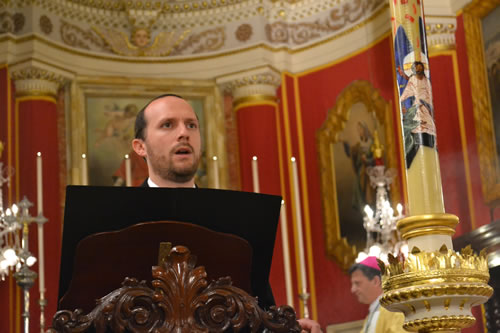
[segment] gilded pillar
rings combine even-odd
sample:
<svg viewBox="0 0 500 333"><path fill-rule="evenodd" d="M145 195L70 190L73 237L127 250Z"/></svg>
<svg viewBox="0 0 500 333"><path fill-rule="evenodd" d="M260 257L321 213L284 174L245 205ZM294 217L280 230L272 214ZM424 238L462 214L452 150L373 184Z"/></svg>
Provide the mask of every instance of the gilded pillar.
<svg viewBox="0 0 500 333"><path fill-rule="evenodd" d="M438 152L437 147L435 117L440 113L449 111L444 108L435 108L429 63L429 51L426 33L434 28L424 29L423 3L419 0L398 1L390 1L397 85L399 97L407 177L408 201L408 217L400 220L397 225L403 239L407 241L410 252L407 259L401 260L389 254L389 264L379 261L382 270L384 294L379 303L391 311L402 311L405 316L404 328L409 331L422 333L433 332L459 332L464 328L472 326L475 320L471 312L471 307L485 302L492 293L492 288L486 284L489 278L486 254L475 255L469 246L458 253L453 250L452 239L458 220L457 216L445 213ZM431 39L431 46L438 47L439 41Z"/></svg>

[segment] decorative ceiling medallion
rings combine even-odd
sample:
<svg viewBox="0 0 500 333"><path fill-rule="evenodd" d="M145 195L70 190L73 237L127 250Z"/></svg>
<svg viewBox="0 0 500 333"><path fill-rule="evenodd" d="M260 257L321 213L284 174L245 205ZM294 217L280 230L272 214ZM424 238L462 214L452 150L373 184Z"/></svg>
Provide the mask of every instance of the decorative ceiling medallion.
<svg viewBox="0 0 500 333"><path fill-rule="evenodd" d="M41 31L47 35L48 35L52 32L53 28L52 22L51 22L50 18L45 15L42 15L40 18L39 23Z"/></svg>
<svg viewBox="0 0 500 333"><path fill-rule="evenodd" d="M244 42L250 39L252 35L253 31L252 30L252 26L249 24L244 23L246 24L241 24L237 29L235 33L235 36L238 41L243 42Z"/></svg>
<svg viewBox="0 0 500 333"><path fill-rule="evenodd" d="M0 33L16 33L23 29L25 22L25 18L23 14L21 13L17 13L13 14L4 11L0 13Z"/></svg>

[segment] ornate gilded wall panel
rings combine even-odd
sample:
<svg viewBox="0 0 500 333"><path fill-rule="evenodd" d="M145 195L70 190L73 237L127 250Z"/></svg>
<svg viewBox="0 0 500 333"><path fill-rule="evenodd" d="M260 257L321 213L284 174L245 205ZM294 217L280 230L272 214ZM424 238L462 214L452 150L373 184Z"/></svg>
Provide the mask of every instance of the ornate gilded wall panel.
<svg viewBox="0 0 500 333"><path fill-rule="evenodd" d="M341 92L337 98L335 106L329 109L327 118L317 133L317 141L319 156L322 200L327 256L331 259L336 260L342 269L347 270L354 261L358 252L364 245L362 238L356 236L365 232L362 226L362 215L364 204L370 203L370 188L366 169L371 147L375 137L379 137L385 148L385 166L391 168L397 168L397 164L391 109L391 103L385 100L369 81L354 81ZM397 178L391 188L391 202L398 202L400 198L399 182ZM350 184L346 179L349 172L355 176ZM363 183L369 186L362 189ZM348 173L338 173L346 170ZM349 216L355 214L359 216Z"/></svg>
<svg viewBox="0 0 500 333"><path fill-rule="evenodd" d="M500 36L497 23L500 19L500 0L476 0L464 9L463 15L471 84L471 89L479 159L483 195L487 203L492 203L500 199L500 90Z"/></svg>

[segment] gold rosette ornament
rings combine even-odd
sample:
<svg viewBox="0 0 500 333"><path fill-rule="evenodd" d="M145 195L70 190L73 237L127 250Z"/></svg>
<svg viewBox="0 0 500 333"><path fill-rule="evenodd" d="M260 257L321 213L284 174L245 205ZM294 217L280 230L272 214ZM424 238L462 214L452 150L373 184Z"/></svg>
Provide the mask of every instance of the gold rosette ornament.
<svg viewBox="0 0 500 333"><path fill-rule="evenodd" d="M405 316L404 329L413 332L460 332L461 329L472 326L476 321L471 312L472 307L486 302L494 290L488 285L489 273L485 250L478 255L474 253L469 246L456 253L452 248L450 241L459 218L450 214L443 213L407 217L399 221L397 226L402 236L408 243L410 251L408 258L402 261L389 254L389 265L378 260L382 273L382 285L384 292L380 302L387 310L403 312Z"/></svg>

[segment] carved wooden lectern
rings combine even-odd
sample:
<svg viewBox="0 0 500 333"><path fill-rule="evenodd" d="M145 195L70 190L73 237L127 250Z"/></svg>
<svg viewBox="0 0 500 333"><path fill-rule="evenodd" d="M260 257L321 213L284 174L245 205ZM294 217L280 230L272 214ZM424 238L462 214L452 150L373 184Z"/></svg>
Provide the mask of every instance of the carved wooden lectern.
<svg viewBox="0 0 500 333"><path fill-rule="evenodd" d="M267 312L260 308L256 299L243 290L232 285L231 278L223 276L228 272L234 273L245 289L250 289L251 246L245 240L236 236L217 232L193 224L174 222L152 222L138 224L119 231L96 234L81 240L77 250L73 278L68 292L61 301L62 308L75 310L60 310L55 315L49 332L97 332L238 332L301 332L294 310L290 306L272 307ZM145 263L156 261L156 254L151 259L151 249L158 253L159 239L179 243L180 238L198 250L207 268L195 265L197 259L185 245L172 248L168 256L159 260L158 266L152 266L152 288L146 282L125 276L138 276L133 269L121 278L122 284L120 288L106 291L107 295L97 300L95 307L85 314L78 302L88 302L88 295L94 295L96 291L102 292L102 284L107 285L109 280L115 280L129 264L135 269ZM206 272L212 269L217 273L210 276L216 279L209 283ZM133 256L138 252L142 256Z"/></svg>

